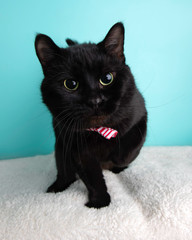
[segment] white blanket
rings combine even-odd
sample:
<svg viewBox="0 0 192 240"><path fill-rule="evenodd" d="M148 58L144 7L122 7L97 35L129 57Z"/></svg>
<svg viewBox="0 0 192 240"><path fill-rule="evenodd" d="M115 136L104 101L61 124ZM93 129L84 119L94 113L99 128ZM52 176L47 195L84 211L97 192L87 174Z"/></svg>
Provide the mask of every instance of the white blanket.
<svg viewBox="0 0 192 240"><path fill-rule="evenodd" d="M192 240L192 147L144 147L139 156L130 167L119 174L115 174L106 170L104 174L108 188L112 201L109 207L98 209L90 209L84 206L87 200L87 190L80 179L73 184L65 191L61 193L45 193L48 186L54 181L56 173L54 158L53 154L49 155L17 159L12 160L0 161L0 240Z"/></svg>

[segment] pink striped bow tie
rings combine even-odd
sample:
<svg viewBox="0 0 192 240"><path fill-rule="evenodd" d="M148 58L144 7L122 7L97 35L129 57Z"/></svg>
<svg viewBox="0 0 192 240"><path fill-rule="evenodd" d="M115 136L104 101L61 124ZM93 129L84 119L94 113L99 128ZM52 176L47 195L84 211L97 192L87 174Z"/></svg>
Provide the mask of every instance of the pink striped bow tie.
<svg viewBox="0 0 192 240"><path fill-rule="evenodd" d="M109 140L109 139L114 138L117 136L118 132L118 131L111 128L103 127L99 127L101 128L91 128L86 130L90 131L94 131L97 132L104 137Z"/></svg>

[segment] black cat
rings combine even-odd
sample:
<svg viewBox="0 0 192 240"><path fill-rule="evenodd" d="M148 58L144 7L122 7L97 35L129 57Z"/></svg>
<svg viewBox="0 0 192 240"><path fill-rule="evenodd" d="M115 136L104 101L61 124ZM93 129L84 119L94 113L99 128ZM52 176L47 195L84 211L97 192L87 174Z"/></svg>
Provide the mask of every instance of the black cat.
<svg viewBox="0 0 192 240"><path fill-rule="evenodd" d="M48 36L41 34L36 35L35 46L37 55L42 66L44 77L41 87L43 101L51 112L53 117L53 125L56 139L55 148L55 155L58 174L56 181L48 188L47 192L57 192L65 190L68 186L76 180L77 173L88 189L89 195L89 200L85 206L99 208L109 205L110 199L102 172L102 168L108 169L116 173L120 172L128 166L138 155L146 137L147 121L147 112L145 106L144 100L137 88L129 67L125 64L124 47L124 27L122 23L116 23L110 30L103 41L97 44L88 43L80 44L69 39L66 40L69 47L65 48L59 48ZM102 130L110 132L109 127L117 131L109 140L95 131L102 127L107 127Z"/></svg>

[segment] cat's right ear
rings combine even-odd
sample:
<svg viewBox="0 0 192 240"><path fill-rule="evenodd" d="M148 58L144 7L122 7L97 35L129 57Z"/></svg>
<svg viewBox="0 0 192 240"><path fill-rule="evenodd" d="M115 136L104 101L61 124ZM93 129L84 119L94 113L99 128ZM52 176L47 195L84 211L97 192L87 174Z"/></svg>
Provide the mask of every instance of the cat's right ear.
<svg viewBox="0 0 192 240"><path fill-rule="evenodd" d="M60 48L55 44L51 38L46 35L42 34L38 34L36 37L35 42L35 48L37 56L42 66L43 70L55 57L60 52Z"/></svg>

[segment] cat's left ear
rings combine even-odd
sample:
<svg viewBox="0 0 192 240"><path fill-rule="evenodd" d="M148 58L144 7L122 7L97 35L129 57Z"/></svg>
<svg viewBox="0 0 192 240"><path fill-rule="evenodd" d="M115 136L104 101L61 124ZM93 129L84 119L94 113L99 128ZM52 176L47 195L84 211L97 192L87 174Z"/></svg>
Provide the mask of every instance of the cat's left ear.
<svg viewBox="0 0 192 240"><path fill-rule="evenodd" d="M69 46L77 45L78 44L77 41L75 41L71 39L67 38L69 39L66 39L66 42L68 45Z"/></svg>
<svg viewBox="0 0 192 240"><path fill-rule="evenodd" d="M123 61L125 61L124 52L124 27L122 23L120 22L119 22L112 26L112 27L107 34L104 40L97 45L104 50L107 54L115 56L120 60Z"/></svg>

